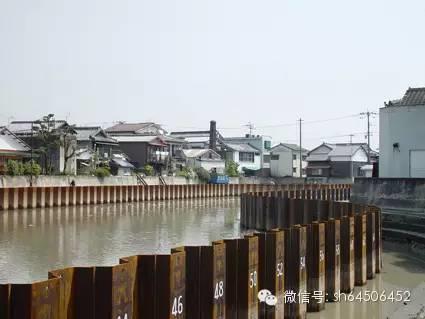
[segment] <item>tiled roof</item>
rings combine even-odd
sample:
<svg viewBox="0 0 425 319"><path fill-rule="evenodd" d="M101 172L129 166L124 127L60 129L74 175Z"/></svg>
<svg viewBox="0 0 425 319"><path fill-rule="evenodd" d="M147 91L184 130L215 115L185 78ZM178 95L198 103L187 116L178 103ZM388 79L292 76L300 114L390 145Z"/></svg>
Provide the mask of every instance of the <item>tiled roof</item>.
<svg viewBox="0 0 425 319"><path fill-rule="evenodd" d="M153 132L156 131L161 131L160 134L164 134L167 132L161 128L158 124L152 122L138 123L123 123L123 122L115 125L106 129L105 131L114 135L117 133L143 134L157 134Z"/></svg>
<svg viewBox="0 0 425 319"><path fill-rule="evenodd" d="M220 155L213 150L209 149L184 149L183 152L186 158L196 158L202 156L207 153L211 152L218 158L220 158Z"/></svg>
<svg viewBox="0 0 425 319"><path fill-rule="evenodd" d="M4 127L0 127L0 152L15 153L23 153L28 152L31 150L29 146L6 128Z"/></svg>
<svg viewBox="0 0 425 319"><path fill-rule="evenodd" d="M32 126L36 127L38 121L12 121L8 126L7 128L12 132L17 135L30 135L31 133ZM66 121L62 120L56 120L52 123L54 123L54 129L57 129L63 127L64 125L68 125ZM33 132L35 135L35 130Z"/></svg>
<svg viewBox="0 0 425 319"><path fill-rule="evenodd" d="M239 144L233 143L225 143L225 146L235 151L242 152L252 152L257 153L260 151L249 144L245 143L237 143Z"/></svg>
<svg viewBox="0 0 425 319"><path fill-rule="evenodd" d="M108 136L101 128L102 127L75 127L74 129L77 133L77 141L88 141L92 139L95 139L95 141L100 142L114 144L118 144L117 140Z"/></svg>
<svg viewBox="0 0 425 319"><path fill-rule="evenodd" d="M101 127L76 127L74 128L77 133L77 140L80 141L85 141L90 140L90 139L91 136L95 136L101 129Z"/></svg>
<svg viewBox="0 0 425 319"><path fill-rule="evenodd" d="M271 148L271 152L272 151L276 149L280 146L281 146L285 147L294 151L298 151L299 153L300 147L300 146L296 144L286 143L281 143L277 145L276 145ZM308 152L308 150L304 148L302 148L302 152Z"/></svg>
<svg viewBox="0 0 425 319"><path fill-rule="evenodd" d="M409 88L401 100L394 100L387 103L386 106L408 106L425 105L425 87L421 87L423 88Z"/></svg>
<svg viewBox="0 0 425 319"><path fill-rule="evenodd" d="M114 137L117 141L121 143L126 142L144 142L148 143L152 141L156 138L156 136L138 135L133 135L129 136L114 136Z"/></svg>
<svg viewBox="0 0 425 319"><path fill-rule="evenodd" d="M332 149L327 153L314 154L314 150L310 152L308 158L307 156L307 161L327 161L331 157L350 157L354 155L359 149L363 149L367 153L367 144L359 143L352 143L354 144L347 143L343 143L331 144L325 143L321 145L325 145Z"/></svg>

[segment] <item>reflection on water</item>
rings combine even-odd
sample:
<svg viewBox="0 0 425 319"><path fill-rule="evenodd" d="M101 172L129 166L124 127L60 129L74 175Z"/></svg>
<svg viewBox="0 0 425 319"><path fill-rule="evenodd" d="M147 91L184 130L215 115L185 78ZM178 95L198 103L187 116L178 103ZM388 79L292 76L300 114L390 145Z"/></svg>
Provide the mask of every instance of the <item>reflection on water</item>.
<svg viewBox="0 0 425 319"><path fill-rule="evenodd" d="M18 283L29 282L46 278L48 270L72 266L114 265L120 257L144 253L168 253L171 247L183 245L204 245L218 239L235 237L239 235L239 200L235 198L211 198L209 199L128 203L93 206L80 206L21 210L0 212L0 283L9 282Z"/></svg>
<svg viewBox="0 0 425 319"><path fill-rule="evenodd" d="M117 263L119 257L145 253L168 253L170 248L182 245L205 245L216 239L236 237L240 235L239 220L239 200L235 198L215 198L211 199L183 200L156 202L124 203L99 206L85 206L23 210L0 212L0 283L10 282L19 283L45 279L49 270L71 266L113 265ZM410 290L425 281L425 265L399 250L392 249L384 253L384 270L376 279L368 283L362 290L376 291L380 293L385 289L387 297L391 291ZM329 318L359 319L357 318L378 319L385 318L403 304L388 302L345 302L326 304L326 311L308 315L308 319ZM361 290L356 287L355 296ZM423 296L412 296L412 298L423 298Z"/></svg>

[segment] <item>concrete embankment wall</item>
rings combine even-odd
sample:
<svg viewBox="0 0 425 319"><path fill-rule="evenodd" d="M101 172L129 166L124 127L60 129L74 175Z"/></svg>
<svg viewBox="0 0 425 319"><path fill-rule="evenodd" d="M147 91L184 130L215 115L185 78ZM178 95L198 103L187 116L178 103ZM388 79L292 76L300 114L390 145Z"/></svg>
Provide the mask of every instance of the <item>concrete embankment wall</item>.
<svg viewBox="0 0 425 319"><path fill-rule="evenodd" d="M349 191L350 186L345 184L337 185L327 185L307 184L299 185L295 184L287 185L234 184L217 185L211 184L191 184L169 185L108 185L80 186L76 184L76 186L57 186L7 187L0 188L0 210L10 209L82 205L141 201L182 199L237 196L245 192L302 190L313 192L328 190L335 193L341 192L344 190Z"/></svg>
<svg viewBox="0 0 425 319"><path fill-rule="evenodd" d="M359 178L356 179L352 189L352 201L364 204L372 204L384 208L410 210L425 213L425 179L413 178Z"/></svg>
<svg viewBox="0 0 425 319"><path fill-rule="evenodd" d="M352 190L351 202L355 203L375 205L381 208L383 212L383 238L388 239L395 240L415 246L420 245L425 249L425 179L413 178L360 178L355 180Z"/></svg>
<svg viewBox="0 0 425 319"><path fill-rule="evenodd" d="M126 185L139 185L136 176L113 176L101 178L90 176L40 176L32 178L32 186L37 187L51 187L70 186L73 181L76 186L103 186ZM31 178L28 176L0 176L0 188L15 187L30 187ZM187 179L183 177L164 177L165 182L170 185L179 184L197 184L200 182L196 179ZM145 182L149 185L159 185L160 181L158 177L144 177Z"/></svg>
<svg viewBox="0 0 425 319"><path fill-rule="evenodd" d="M93 176L40 176L32 178L32 186L39 187L49 187L70 186L72 181L77 186L102 186L125 185L138 185L138 181L136 176L113 176L101 178ZM272 185L276 184L280 185L293 184L304 184L304 179L296 178L278 178L256 177L235 177L230 179L230 184L257 184ZM0 176L0 188L15 187L27 187L31 186L31 178L28 176ZM183 177L168 176L164 176L163 179L167 185L201 184L202 182L195 178L187 179ZM150 177L143 177L143 178L147 185L160 185L161 184L159 177L154 176Z"/></svg>

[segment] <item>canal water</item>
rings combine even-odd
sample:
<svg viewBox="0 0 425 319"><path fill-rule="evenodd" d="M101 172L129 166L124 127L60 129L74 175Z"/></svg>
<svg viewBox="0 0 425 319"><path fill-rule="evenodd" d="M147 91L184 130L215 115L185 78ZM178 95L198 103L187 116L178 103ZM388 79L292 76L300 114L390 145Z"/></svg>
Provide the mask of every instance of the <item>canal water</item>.
<svg viewBox="0 0 425 319"><path fill-rule="evenodd" d="M217 239L238 237L241 233L239 222L239 200L235 198L211 198L204 199L111 204L107 205L33 209L0 212L0 283L26 283L47 278L47 271L72 266L115 265L121 257L145 253L168 253L170 248L183 245L205 245ZM380 295L385 290L385 302L366 302L350 301L328 304L325 311L317 314L309 314L307 318L385 318L399 307L404 306L402 302L393 302L387 298L392 291L411 292L419 285L425 283L425 264L399 249L391 249L384 252L384 271L366 286L356 290L354 296L361 291L377 291ZM412 294L411 299L417 298Z"/></svg>

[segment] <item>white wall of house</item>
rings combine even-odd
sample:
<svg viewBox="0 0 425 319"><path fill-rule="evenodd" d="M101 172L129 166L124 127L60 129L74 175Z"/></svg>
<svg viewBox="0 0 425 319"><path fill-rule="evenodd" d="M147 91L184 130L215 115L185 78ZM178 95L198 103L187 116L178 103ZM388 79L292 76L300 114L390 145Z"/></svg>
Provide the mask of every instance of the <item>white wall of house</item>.
<svg viewBox="0 0 425 319"><path fill-rule="evenodd" d="M280 157L277 159L272 157L270 167L271 165L271 177L282 177L287 176L300 177L300 169L299 152L297 152L285 147L277 147L272 150L272 155ZM307 163L304 159L302 162L302 167L304 170L307 166ZM304 178L307 174L302 174Z"/></svg>
<svg viewBox="0 0 425 319"><path fill-rule="evenodd" d="M425 177L425 106L416 106L412 107L404 106L380 108L380 143L379 150L380 154L379 169L380 177ZM392 145L398 142L399 148Z"/></svg>
<svg viewBox="0 0 425 319"><path fill-rule="evenodd" d="M269 147L271 147L271 143L272 141L271 137L267 136L263 136L251 135L253 136L234 138L235 137L229 138L229 142L232 143L232 142L239 143L245 143L249 144L260 151L260 168L269 168L270 164L264 162L264 156L270 154L270 148L265 147L267 143Z"/></svg>
<svg viewBox="0 0 425 319"><path fill-rule="evenodd" d="M293 170L293 174L292 176L296 177L300 177L300 163L299 156L300 156L299 152L296 152L292 151L293 160L292 161ZM306 169L307 166L307 162L304 160L302 160L301 166L302 164L302 169ZM305 170L304 173L303 172L302 177L306 177L306 175ZM306 156L306 154L303 154L303 156Z"/></svg>
<svg viewBox="0 0 425 319"><path fill-rule="evenodd" d="M254 152L254 162L250 162L242 161L239 160L239 152L237 151L233 151L232 154L233 161L238 164L239 164L238 170L239 172L243 172L243 168L245 167L245 168L253 170L257 170L261 169L262 165L262 159L260 154L255 154Z"/></svg>

